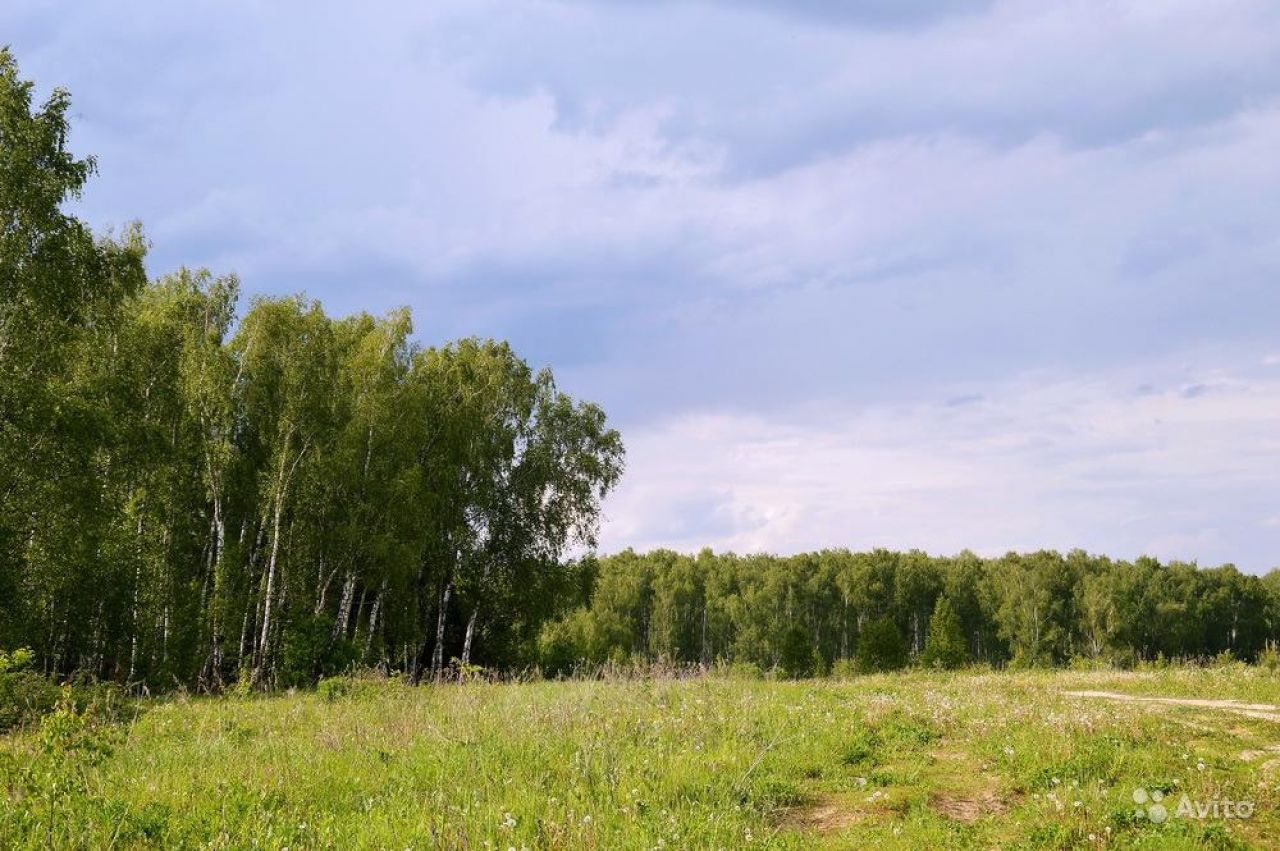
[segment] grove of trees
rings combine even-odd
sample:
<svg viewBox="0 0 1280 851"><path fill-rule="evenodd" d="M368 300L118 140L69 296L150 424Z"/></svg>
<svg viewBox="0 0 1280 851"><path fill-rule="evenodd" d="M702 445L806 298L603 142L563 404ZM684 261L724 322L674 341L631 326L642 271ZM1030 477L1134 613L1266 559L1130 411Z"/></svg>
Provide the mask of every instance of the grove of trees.
<svg viewBox="0 0 1280 851"><path fill-rule="evenodd" d="M363 664L434 679L452 666L540 666L554 673L612 660L747 664L800 677L847 664L868 670L969 664L1062 664L1078 657L1126 662L1158 658L1255 657L1280 637L1280 571L1261 578L1220 567L1045 552L991 558L835 550L787 557L658 551L569 559L594 547L602 500L622 475L624 446L598 406L573 400L501 342L469 338L433 348L414 343L408 310L334 318L303 295L242 300L237 278L187 269L150 281L144 266L147 244L136 225L114 236L97 235L67 210L93 173L94 163L67 151L69 99L61 90L39 105L8 51L0 51L0 654L58 678L79 675L159 687L288 686Z"/></svg>
<svg viewBox="0 0 1280 851"><path fill-rule="evenodd" d="M1075 550L1064 555L1050 550L985 559L968 552L945 558L912 552L830 550L793 556L713 554L709 549L691 557L663 549L640 555L630 550L601 559L594 568L589 601L542 628L540 656L548 670L563 673L583 664L636 660L680 664L742 663L792 676L824 673L843 663L865 671L893 669L909 663L948 668L969 664L1062 665L1081 658L1125 665L1156 659L1208 659L1226 654L1249 662L1280 639L1280 569L1259 578L1227 565L1206 570L1180 561L1164 564L1150 557L1121 562Z"/></svg>
<svg viewBox="0 0 1280 851"><path fill-rule="evenodd" d="M239 281L188 269L150 282L144 269L146 243L139 227L100 237L67 211L95 168L67 151L69 99L61 90L38 105L9 52L0 54L0 648L30 648L37 668L56 676L81 674L164 687L179 685L217 688L233 680L269 686L305 682L353 663L381 664L417 677L439 674L449 662L505 664L533 657L539 625L564 602L581 599L582 563L564 558L573 548L593 546L601 500L621 474L624 447L599 407L568 398L546 370L534 371L504 343L469 339L427 349L414 343L408 310L335 319L306 297L253 298L241 316Z"/></svg>

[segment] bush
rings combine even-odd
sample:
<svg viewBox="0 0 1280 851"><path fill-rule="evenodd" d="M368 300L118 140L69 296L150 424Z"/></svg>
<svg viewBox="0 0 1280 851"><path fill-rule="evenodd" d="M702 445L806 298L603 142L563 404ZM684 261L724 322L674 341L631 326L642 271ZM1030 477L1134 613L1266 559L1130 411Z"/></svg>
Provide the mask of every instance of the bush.
<svg viewBox="0 0 1280 851"><path fill-rule="evenodd" d="M354 674L321 679L316 686L316 694L323 700L330 703L345 700L357 701L387 698L403 692L404 682L399 676L388 677L369 671Z"/></svg>
<svg viewBox="0 0 1280 851"><path fill-rule="evenodd" d="M278 673L279 685L286 687L309 686L322 677L331 677L351 669L358 662L359 653L353 642L344 637L333 639L333 620L323 615L307 615L298 618L286 627Z"/></svg>
<svg viewBox="0 0 1280 851"><path fill-rule="evenodd" d="M1239 667L1241 662L1230 649L1224 649L1213 657L1210 663L1210 667L1219 668L1226 668Z"/></svg>
<svg viewBox="0 0 1280 851"><path fill-rule="evenodd" d="M1125 647L1114 650L1107 656L1112 666L1118 670L1129 671L1135 670L1139 665L1141 660L1138 653L1132 648Z"/></svg>
<svg viewBox="0 0 1280 851"><path fill-rule="evenodd" d="M31 666L34 661L34 655L29 648L19 648L11 652L0 651L0 674L23 671Z"/></svg>
<svg viewBox="0 0 1280 851"><path fill-rule="evenodd" d="M944 596L939 598L929 622L929 633L920 661L927 667L952 670L962 667L969 661L969 654L960 620L948 599Z"/></svg>
<svg viewBox="0 0 1280 851"><path fill-rule="evenodd" d="M57 703L59 692L57 687L47 678L32 672L9 672L0 674L0 732L30 723L49 713Z"/></svg>
<svg viewBox="0 0 1280 851"><path fill-rule="evenodd" d="M892 620L886 617L869 623L862 631L857 644L856 657L859 670L865 672L876 672L898 670L906 665L907 649L902 635Z"/></svg>
<svg viewBox="0 0 1280 851"><path fill-rule="evenodd" d="M759 665L753 662L745 661L735 661L731 662L720 660L710 669L712 675L729 679L762 680L765 676Z"/></svg>
<svg viewBox="0 0 1280 851"><path fill-rule="evenodd" d="M350 694L352 689L352 680L343 677L321 679L317 684L316 692L319 697L326 702L334 702Z"/></svg>
<svg viewBox="0 0 1280 851"><path fill-rule="evenodd" d="M34 657L31 651L21 648L10 653L0 651L0 732L29 723L49 713L55 707L59 694L57 687L45 677L26 669L32 664Z"/></svg>
<svg viewBox="0 0 1280 851"><path fill-rule="evenodd" d="M830 676L836 679L852 679L860 673L855 659L839 659L834 662L830 672Z"/></svg>
<svg viewBox="0 0 1280 851"><path fill-rule="evenodd" d="M1110 657L1074 654L1067 661L1066 666L1070 671L1087 672L1093 672L1110 670L1116 667Z"/></svg>
<svg viewBox="0 0 1280 851"><path fill-rule="evenodd" d="M553 678L571 674L577 666L586 661L598 661L590 658L589 613L586 609L579 609L561 620L546 622L540 631L537 642L538 663L545 673Z"/></svg>
<svg viewBox="0 0 1280 851"><path fill-rule="evenodd" d="M802 678L812 675L822 667L822 661L810 637L802 627L796 625L784 632L780 642L778 666L778 672L781 676L789 678Z"/></svg>
<svg viewBox="0 0 1280 851"><path fill-rule="evenodd" d="M1052 669L1056 667L1052 655L1044 650L1035 650L1019 648L1009 663L1009 667L1014 670Z"/></svg>

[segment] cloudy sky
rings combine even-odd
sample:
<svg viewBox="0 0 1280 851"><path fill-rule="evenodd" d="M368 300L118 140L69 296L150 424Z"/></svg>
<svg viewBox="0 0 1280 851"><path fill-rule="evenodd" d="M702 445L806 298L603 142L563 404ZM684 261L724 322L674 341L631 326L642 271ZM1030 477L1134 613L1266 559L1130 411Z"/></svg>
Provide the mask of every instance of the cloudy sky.
<svg viewBox="0 0 1280 851"><path fill-rule="evenodd" d="M98 155L101 170L79 207L97 227L144 221L157 275L184 264L240 273L248 292L310 292L336 313L411 305L424 343L472 334L509 338L531 362L551 365L566 390L603 403L629 443L628 476L608 504L601 545L794 551L830 546L920 548L939 553L1054 547L1232 563L1254 572L1280 565L1280 5L1272 0L823 0L309 3L3 2L0 29L28 77L73 91L76 150Z"/></svg>

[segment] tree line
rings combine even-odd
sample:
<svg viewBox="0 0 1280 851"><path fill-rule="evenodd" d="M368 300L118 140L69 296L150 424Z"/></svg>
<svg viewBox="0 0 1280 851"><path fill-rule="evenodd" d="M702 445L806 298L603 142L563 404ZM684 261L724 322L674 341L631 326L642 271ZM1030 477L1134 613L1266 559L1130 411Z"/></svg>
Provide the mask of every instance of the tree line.
<svg viewBox="0 0 1280 851"><path fill-rule="evenodd" d="M594 546L600 502L623 471L623 444L598 405L576 401L558 389L549 370L533 370L504 343L472 338L430 348L414 343L409 310L334 318L306 296L253 298L241 316L238 279L189 269L148 281L143 231L135 225L116 235L98 235L66 210L94 172L94 162L67 151L69 96L60 90L38 105L8 50L0 54L0 648L30 647L37 668L57 677L77 673L156 686L290 685L357 664L379 664L418 677L438 675L451 662L505 664L534 656L539 626L565 602L580 600L584 563L564 558L573 548Z"/></svg>
<svg viewBox="0 0 1280 851"><path fill-rule="evenodd" d="M967 664L1060 665L1082 658L1124 665L1155 659L1205 659L1226 654L1249 662L1280 639L1280 568L1262 577L1242 573L1230 565L1206 569L1184 562L1162 563L1150 557L1121 562L1075 550L1064 555L1051 550L983 559L967 551L954 557L933 557L920 552L830 550L793 556L715 554L707 549L693 557L662 549L642 555L629 550L594 564L590 597L571 612L545 625L539 639L541 659L548 671L567 672L583 664L633 660L691 665L744 664L793 676L820 674L841 666L865 670L893 669L911 662L950 668Z"/></svg>
<svg viewBox="0 0 1280 851"><path fill-rule="evenodd" d="M1078 657L1119 661L1230 655L1251 660L1280 637L1280 572L1261 578L1222 568L1044 552L990 558L834 550L795 556L654 553L568 558L594 548L601 502L622 475L624 446L600 408L565 395L547 370L534 370L505 343L471 338L428 348L415 342L408 310L334 318L304 295L243 300L237 278L187 269L150 281L145 270L146 242L139 226L102 236L66 210L94 173L94 162L67 151L69 98L60 90L38 105L9 52L0 50L0 651L24 648L23 662L58 678L79 675L155 686L296 685L361 664L401 671L413 679L440 677L449 666L540 666L552 673L613 660L742 663L799 677L847 664L874 671L908 664L1061 664Z"/></svg>

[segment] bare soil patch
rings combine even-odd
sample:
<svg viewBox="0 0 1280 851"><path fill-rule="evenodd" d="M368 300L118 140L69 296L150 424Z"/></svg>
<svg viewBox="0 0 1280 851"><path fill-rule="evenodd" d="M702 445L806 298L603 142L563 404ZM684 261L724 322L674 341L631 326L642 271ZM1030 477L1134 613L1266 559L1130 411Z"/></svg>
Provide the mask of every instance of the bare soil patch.
<svg viewBox="0 0 1280 851"><path fill-rule="evenodd" d="M1066 691L1062 693L1066 696L1112 700L1131 703L1150 703L1227 710L1243 716L1280 723L1280 708L1273 704L1245 703L1230 699L1209 699L1142 696L1103 691Z"/></svg>
<svg viewBox="0 0 1280 851"><path fill-rule="evenodd" d="M837 833L868 818L866 813L854 808L849 801L836 796L825 796L810 804L789 809L781 820L781 827L809 831L823 834Z"/></svg>
<svg viewBox="0 0 1280 851"><path fill-rule="evenodd" d="M1007 803L993 792L984 792L976 794L965 794L946 792L939 792L929 795L929 806L942 815L950 819L965 823L973 823L983 816L1004 813L1008 808Z"/></svg>
<svg viewBox="0 0 1280 851"><path fill-rule="evenodd" d="M1272 745L1262 749L1250 749L1241 751L1239 756L1242 761L1248 762L1263 756L1280 752L1280 745Z"/></svg>

